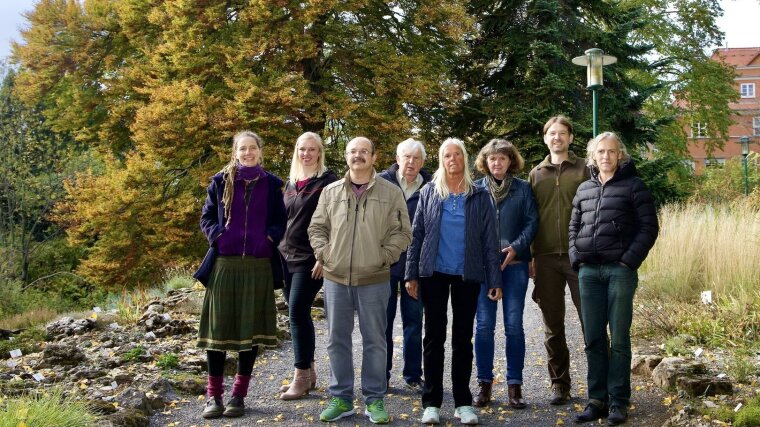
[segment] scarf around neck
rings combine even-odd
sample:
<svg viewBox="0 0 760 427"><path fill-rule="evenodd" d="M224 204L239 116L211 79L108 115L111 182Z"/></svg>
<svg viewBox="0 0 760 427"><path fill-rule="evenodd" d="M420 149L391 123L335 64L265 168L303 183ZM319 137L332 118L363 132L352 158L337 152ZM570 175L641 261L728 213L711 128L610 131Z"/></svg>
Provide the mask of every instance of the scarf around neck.
<svg viewBox="0 0 760 427"><path fill-rule="evenodd" d="M238 164L236 170L235 180L244 180L248 181L255 180L266 174L260 164L252 167Z"/></svg>
<svg viewBox="0 0 760 427"><path fill-rule="evenodd" d="M492 175L487 175L486 179L487 179L489 191L494 199L497 205L501 203L505 199L509 192L512 181L512 177L508 173L499 185L496 180Z"/></svg>

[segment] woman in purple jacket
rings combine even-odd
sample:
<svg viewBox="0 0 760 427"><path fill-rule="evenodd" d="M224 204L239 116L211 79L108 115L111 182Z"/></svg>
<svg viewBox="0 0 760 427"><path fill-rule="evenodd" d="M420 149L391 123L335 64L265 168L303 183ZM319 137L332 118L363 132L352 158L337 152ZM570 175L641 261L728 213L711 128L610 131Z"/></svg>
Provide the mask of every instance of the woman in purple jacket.
<svg viewBox="0 0 760 427"><path fill-rule="evenodd" d="M264 170L261 165L261 138L253 132L243 131L234 136L231 161L212 179L201 216L201 228L210 245L216 249L217 255L209 276L200 320L198 346L207 350L208 371L207 400L203 413L203 418L236 417L244 415L244 403L258 347L276 345L276 310L274 296L274 278L279 261L274 255L285 228L285 213L280 179ZM222 402L226 351L237 351L239 355L237 374L232 389L232 396L225 408Z"/></svg>
<svg viewBox="0 0 760 427"><path fill-rule="evenodd" d="M287 227L285 235L279 246L280 252L285 259L288 271L284 293L289 305L289 320L293 345L295 371L293 381L288 385L282 386L280 398L284 400L291 400L300 398L316 387L316 374L314 366L315 332L311 316L311 308L316 296L323 284L321 264L316 260L308 237L307 230L316 207L323 188L339 178L325 167L324 149L322 140L318 134L311 132L306 132L297 139L292 160L289 179L285 188L284 201L287 212Z"/></svg>

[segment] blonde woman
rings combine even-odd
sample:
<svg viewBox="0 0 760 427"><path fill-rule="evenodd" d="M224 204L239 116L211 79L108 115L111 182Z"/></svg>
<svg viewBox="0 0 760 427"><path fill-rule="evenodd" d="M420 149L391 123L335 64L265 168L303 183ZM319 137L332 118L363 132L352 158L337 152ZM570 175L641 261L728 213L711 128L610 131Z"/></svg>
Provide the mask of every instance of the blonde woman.
<svg viewBox="0 0 760 427"><path fill-rule="evenodd" d="M282 274L275 251L285 229L285 212L281 188L283 181L261 168L262 142L258 134L244 130L233 137L231 161L211 179L200 222L202 231L217 254L206 282L207 286L200 320L198 346L207 350L208 369L207 402L202 414L204 418L237 417L244 415L244 402L259 346L276 345L276 312L274 296L274 276ZM222 402L224 387L224 364L227 351L237 351L239 355L237 374L231 392L232 396L225 407Z"/></svg>
<svg viewBox="0 0 760 427"><path fill-rule="evenodd" d="M337 180L337 176L325 167L324 148L322 140L318 134L311 132L306 132L297 139L292 160L289 179L285 186L284 199L287 216L287 228L279 249L286 262L288 271L284 293L289 305L289 318L293 347L295 371L293 381L282 387L280 398L284 400L291 400L300 398L316 387L316 373L314 365L315 331L311 316L311 308L315 298L323 284L322 265L316 259L308 237L307 230L324 187Z"/></svg>
<svg viewBox="0 0 760 427"><path fill-rule="evenodd" d="M469 386L472 371L473 351L472 340L475 315L482 282L487 284L489 298L495 301L501 299L502 287L498 256L499 250L495 226L495 211L486 189L474 185L470 174L465 146L461 140L450 138L443 142L439 150L439 167L432 179L422 190L412 229L413 238L408 250L405 277L407 291L412 298L421 298L424 311L423 366L425 377L422 395L422 403L425 410L421 420L422 424L439 424L443 393L444 351L448 318L447 309L450 295L452 307L452 358L451 371L455 411L454 416L464 424L478 424L478 417L472 405L472 396Z"/></svg>

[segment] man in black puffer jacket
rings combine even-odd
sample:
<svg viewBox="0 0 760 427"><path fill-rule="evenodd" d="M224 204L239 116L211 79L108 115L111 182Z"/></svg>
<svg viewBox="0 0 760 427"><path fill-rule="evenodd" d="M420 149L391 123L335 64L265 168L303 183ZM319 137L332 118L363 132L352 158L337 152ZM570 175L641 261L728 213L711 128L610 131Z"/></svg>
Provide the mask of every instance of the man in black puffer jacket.
<svg viewBox="0 0 760 427"><path fill-rule="evenodd" d="M579 271L580 291L588 367L587 377L589 402L584 412L576 417L575 422L588 422L607 416L609 425L617 425L626 422L631 393L630 382L631 344L630 339L634 295L638 282L637 270L654 244L657 237L659 227L653 197L644 183L637 175L635 167L619 137L611 132L604 132L590 142L587 151L587 161L593 177L580 185L573 201L573 209L569 226L569 257L573 268ZM606 335L609 324L610 338Z"/></svg>

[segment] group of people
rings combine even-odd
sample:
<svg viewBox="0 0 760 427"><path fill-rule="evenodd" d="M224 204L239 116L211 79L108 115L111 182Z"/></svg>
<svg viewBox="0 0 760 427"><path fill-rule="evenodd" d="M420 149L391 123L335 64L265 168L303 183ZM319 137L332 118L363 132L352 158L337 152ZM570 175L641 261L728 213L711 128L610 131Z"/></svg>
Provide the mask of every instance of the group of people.
<svg viewBox="0 0 760 427"><path fill-rule="evenodd" d="M606 417L612 426L625 422L630 399L630 378L632 302L638 279L636 272L657 237L658 227L654 202L617 134L605 132L588 143L586 162L569 151L574 129L566 116L553 116L542 132L550 154L530 172L528 182L515 176L525 164L516 146L504 139L492 139L479 152L474 164L484 177L474 182L464 142L449 137L438 147L438 169L431 175L422 168L427 155L422 143L411 138L398 144L395 164L381 173L375 172L376 148L370 138L356 137L345 146L348 170L342 179L325 167L324 145L318 134L306 132L297 139L287 184L262 168L262 140L248 130L234 136L230 162L212 179L201 217L201 228L209 243L209 252L196 276L207 286L200 323L198 346L207 350L208 372L205 418L241 416L258 347L276 342L274 288L283 281L288 304L295 368L292 381L281 388L281 400L299 399L316 387L315 332L310 310L318 292L323 289L328 332L327 349L330 364L329 403L319 420L334 421L354 414L354 373L352 335L357 314L362 343L361 386L366 415L374 423L387 423L390 417L383 401L391 375L393 347L392 331L399 300L403 327L403 379L406 387L421 394L424 424L440 424L447 326L451 320L451 378L456 418L464 424L478 424L475 406L486 406L491 400L497 303L502 300L506 343L508 405L518 410L527 406L522 392L525 345L523 314L529 278L534 278L533 299L542 310L553 405L566 404L570 398L569 353L565 336L565 290L568 286L583 328L588 365L588 406L575 420L584 423ZM238 368L227 405L223 401L225 351L238 351ZM479 389L474 397L469 388L474 357Z"/></svg>

